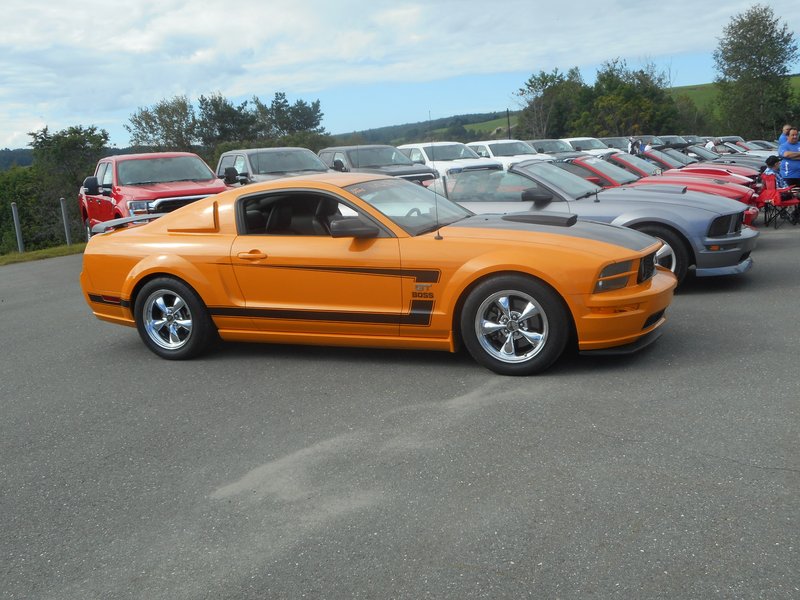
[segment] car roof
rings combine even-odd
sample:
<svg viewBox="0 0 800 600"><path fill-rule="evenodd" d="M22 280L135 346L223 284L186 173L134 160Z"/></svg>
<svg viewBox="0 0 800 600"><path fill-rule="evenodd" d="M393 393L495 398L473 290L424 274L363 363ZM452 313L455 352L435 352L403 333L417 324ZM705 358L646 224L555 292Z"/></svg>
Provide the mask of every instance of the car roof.
<svg viewBox="0 0 800 600"><path fill-rule="evenodd" d="M343 151L355 149L372 148L396 148L388 144L359 144L357 145L338 146L332 147L327 147L320 150L319 152L328 151Z"/></svg>
<svg viewBox="0 0 800 600"><path fill-rule="evenodd" d="M171 158L187 156L200 158L197 154L189 152L148 152L146 153L122 154L106 156L100 160L109 159L113 159L117 161L126 160L130 160L154 158Z"/></svg>
<svg viewBox="0 0 800 600"><path fill-rule="evenodd" d="M399 148L424 147L438 146L458 144L461 145L465 145L464 143L455 141L437 141L435 142L422 142L403 144L396 147Z"/></svg>
<svg viewBox="0 0 800 600"><path fill-rule="evenodd" d="M284 152L288 150L295 151L309 152L315 154L310 150L303 147L266 147L264 148L249 148L230 150L223 153L223 155L239 153L247 154L249 155L257 153L261 153Z"/></svg>

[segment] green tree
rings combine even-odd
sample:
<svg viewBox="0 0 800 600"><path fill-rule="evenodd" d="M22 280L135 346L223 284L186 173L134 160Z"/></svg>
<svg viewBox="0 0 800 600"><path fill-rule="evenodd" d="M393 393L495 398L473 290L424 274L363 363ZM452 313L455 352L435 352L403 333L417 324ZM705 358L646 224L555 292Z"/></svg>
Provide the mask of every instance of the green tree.
<svg viewBox="0 0 800 600"><path fill-rule="evenodd" d="M268 106L257 97L252 99L256 124L257 139L277 138L305 131L321 134L325 134L325 130L321 125L323 115L321 111L319 99L309 104L302 100L297 100L294 104L290 104L284 92L277 92Z"/></svg>
<svg viewBox="0 0 800 600"><path fill-rule="evenodd" d="M518 116L515 136L524 139L537 139L566 136L573 128L573 124L580 114L583 106L590 104L591 90L584 84L578 67L573 67L565 75L556 69L550 73L542 71L530 77L516 93L526 103Z"/></svg>
<svg viewBox="0 0 800 600"><path fill-rule="evenodd" d="M198 113L195 133L203 145L210 149L223 142L227 142L253 139L255 135L256 123L256 114L248 108L248 101L243 102L237 106L218 92L207 97L202 95L198 98Z"/></svg>
<svg viewBox="0 0 800 600"><path fill-rule="evenodd" d="M728 25L723 28L723 32L713 56L717 73L715 80L719 92L718 97L722 126L730 131L746 137L775 137L791 111L792 95L788 76L790 66L798 60L798 47L793 34L785 23L781 22L769 6L757 4L746 11L733 17Z"/></svg>
<svg viewBox="0 0 800 600"><path fill-rule="evenodd" d="M602 68L598 71L596 80L590 94L584 95L584 103L581 107L580 115L573 123L575 135L615 136L672 131L677 127L677 110L674 101L668 92L668 82L665 75L657 73L652 64L638 70L629 70L624 60L614 59L603 64Z"/></svg>
<svg viewBox="0 0 800 600"><path fill-rule="evenodd" d="M165 99L148 108L140 108L129 119L130 123L123 126L131 135L131 144L149 147L158 151L192 151L193 144L197 139L196 127L197 123L193 106L186 95L177 95L171 99Z"/></svg>
<svg viewBox="0 0 800 600"><path fill-rule="evenodd" d="M564 83L565 77L557 68L550 73L542 71L531 76L516 93L524 102L524 107L517 120L517 137L542 139L549 137L551 117L559 98L559 87Z"/></svg>
<svg viewBox="0 0 800 600"><path fill-rule="evenodd" d="M78 125L53 133L47 127L30 133L33 156L33 163L30 172L34 179L34 185L26 190L27 196L20 195L20 219L31 228L25 235L25 244L27 249L43 248L64 242L63 226L59 198L65 198L72 239L78 239L81 223L76 201L77 192L85 177L93 173L98 159L107 154L108 132L95 126L85 127Z"/></svg>

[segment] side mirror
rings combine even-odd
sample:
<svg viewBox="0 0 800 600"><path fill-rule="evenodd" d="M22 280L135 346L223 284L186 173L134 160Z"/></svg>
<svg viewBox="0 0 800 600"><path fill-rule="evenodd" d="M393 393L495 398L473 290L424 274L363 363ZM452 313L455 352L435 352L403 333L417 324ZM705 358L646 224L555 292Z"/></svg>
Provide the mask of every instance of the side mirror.
<svg viewBox="0 0 800 600"><path fill-rule="evenodd" d="M335 238L351 237L360 239L373 238L377 237L379 233L378 227L370 223L365 222L359 217L341 217L330 221L330 228L331 236Z"/></svg>
<svg viewBox="0 0 800 600"><path fill-rule="evenodd" d="M86 195L97 195L100 193L99 184L98 180L96 176L91 176L86 178L82 184Z"/></svg>
<svg viewBox="0 0 800 600"><path fill-rule="evenodd" d="M526 189L521 193L522 201L527 202L531 202L535 207L540 209L545 207L552 202L553 198L552 194L548 193L548 192L536 189Z"/></svg>
<svg viewBox="0 0 800 600"><path fill-rule="evenodd" d="M332 168L337 171L341 172L345 172L346 168L342 160L340 159L334 159Z"/></svg>
<svg viewBox="0 0 800 600"><path fill-rule="evenodd" d="M224 175L223 179L224 183L228 185L232 185L237 183L241 183L239 178L239 174L236 168L232 166L224 168Z"/></svg>
<svg viewBox="0 0 800 600"><path fill-rule="evenodd" d="M584 179L598 186L603 187L603 182L602 182L600 177L596 176L589 176Z"/></svg>

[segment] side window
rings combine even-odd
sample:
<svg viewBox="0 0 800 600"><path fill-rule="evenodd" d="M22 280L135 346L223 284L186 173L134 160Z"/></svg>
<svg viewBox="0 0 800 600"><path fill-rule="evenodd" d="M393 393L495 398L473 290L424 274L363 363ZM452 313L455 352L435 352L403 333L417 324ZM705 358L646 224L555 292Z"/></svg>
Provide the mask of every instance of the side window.
<svg viewBox="0 0 800 600"><path fill-rule="evenodd" d="M248 173L248 175L253 175L249 171L244 155L237 155L235 158L234 166L239 174Z"/></svg>
<svg viewBox="0 0 800 600"><path fill-rule="evenodd" d="M234 166L234 155L227 155L222 157L219 163L217 171L217 175L221 177L225 175L225 169L229 167Z"/></svg>
<svg viewBox="0 0 800 600"><path fill-rule="evenodd" d="M107 167L104 172L101 180L100 181L102 187L106 187L110 188L113 184L113 166L109 163L105 163Z"/></svg>
<svg viewBox="0 0 800 600"><path fill-rule="evenodd" d="M420 150L415 148L416 149L412 149L409 157L412 162L425 164L425 158Z"/></svg>
<svg viewBox="0 0 800 600"><path fill-rule="evenodd" d="M333 161L333 157L332 159L333 153L331 152L321 152L319 155L320 159L329 167L332 167Z"/></svg>
<svg viewBox="0 0 800 600"><path fill-rule="evenodd" d="M108 162L102 162L98 164L95 175L97 179L99 184L102 186L105 173L108 167Z"/></svg>
<svg viewBox="0 0 800 600"><path fill-rule="evenodd" d="M489 152L486 146L482 145L478 145L474 146L471 146L476 153L480 156L485 158L489 158L490 156Z"/></svg>
<svg viewBox="0 0 800 600"><path fill-rule="evenodd" d="M244 199L240 204L240 230L246 235L315 236L330 236L330 223L339 218L359 215L355 210L334 196L307 192L284 192Z"/></svg>
<svg viewBox="0 0 800 600"><path fill-rule="evenodd" d="M347 159L345 153L341 152L336 152L333 157L333 159L332 163L338 160L342 161L342 164L347 168L349 167Z"/></svg>

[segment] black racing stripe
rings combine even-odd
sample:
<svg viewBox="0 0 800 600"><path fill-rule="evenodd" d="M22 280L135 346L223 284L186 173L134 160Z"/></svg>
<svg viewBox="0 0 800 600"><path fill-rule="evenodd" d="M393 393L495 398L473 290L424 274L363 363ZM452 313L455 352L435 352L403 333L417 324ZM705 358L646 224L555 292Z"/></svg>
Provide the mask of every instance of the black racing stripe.
<svg viewBox="0 0 800 600"><path fill-rule="evenodd" d="M346 273L398 277L413 277L417 283L438 283L441 275L441 271L429 269L374 268L360 267L313 266L295 265L281 265L271 264L255 265L249 264L241 266L250 267L314 271L323 272Z"/></svg>
<svg viewBox="0 0 800 600"><path fill-rule="evenodd" d="M583 221L579 219L574 225L567 227L519 222L509 220L498 214L480 214L456 223L449 227L456 228L473 228L524 231L535 233L547 233L597 241L620 246L635 251L641 251L654 243L651 237L629 228L590 221ZM564 217L566 213L556 213Z"/></svg>
<svg viewBox="0 0 800 600"><path fill-rule="evenodd" d="M322 321L348 323L418 325L429 326L434 302L427 300L412 300L409 313L402 314L352 312L297 310L283 309L253 308L209 307L209 313L214 316L243 317L317 322Z"/></svg>

